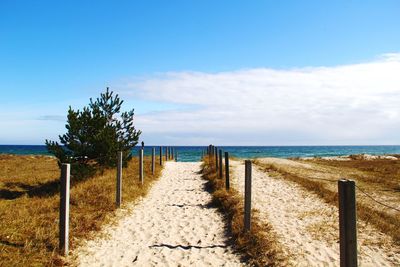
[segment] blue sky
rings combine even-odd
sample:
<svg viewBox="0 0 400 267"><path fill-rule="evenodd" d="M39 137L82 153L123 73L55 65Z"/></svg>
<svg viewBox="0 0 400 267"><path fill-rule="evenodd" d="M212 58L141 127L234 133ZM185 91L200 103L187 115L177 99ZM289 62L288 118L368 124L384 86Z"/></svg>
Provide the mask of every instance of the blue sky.
<svg viewBox="0 0 400 267"><path fill-rule="evenodd" d="M233 131L228 122L219 130L207 130L214 124L210 116L223 112L218 108L219 102L212 106L207 103L181 98L186 94L194 96L214 86L215 97L224 97L227 92L219 89L224 88L233 94L238 83L250 93L259 92L253 97L266 100L264 110L254 110L254 115L266 113L271 93L283 98L291 92L280 89L295 71L310 72L314 80L303 83L308 84L323 80L323 84L315 92L320 92L335 86L330 73L321 75L315 68L323 67L336 72L340 68L340 77L359 78L370 76L361 65L373 66L374 72L390 73L398 68L400 45L400 2L395 1L135 1L13 1L1 0L0 5L0 113L0 144L42 144L45 138L56 139L58 134L64 133L64 117L69 105L79 108L88 103L88 97L95 97L108 85L126 100L127 108L134 107L138 116L138 127L144 131L143 138L150 144L207 144L211 142L229 144L365 144L400 143L400 139L390 134L399 120L398 111L391 107L385 112L391 116L383 127L386 131L354 138L354 133L365 128L352 128L348 134L327 135L319 131L293 130L293 107L289 102L285 111L276 112L279 121L274 128L246 126L244 132L227 139L222 139L225 133ZM356 95L347 102L330 90L319 95L338 104L329 109L333 118L341 106L351 106L358 101ZM400 85L394 74L384 78L393 82L386 86L384 94L396 95ZM383 90L379 85L369 90L355 89L358 95L370 100ZM346 114L361 118L373 111L355 106L355 110L348 110ZM263 83L253 86L260 77L269 80L282 74L289 75L272 83ZM241 98L231 102L230 107L244 108ZM197 118L203 130L191 126L190 117ZM233 121L241 117L232 110L230 114ZM383 77L376 75L370 83L375 84ZM371 124L375 126L385 117L378 117ZM290 85L292 91L305 88L300 86ZM334 92L346 92L345 85ZM252 136L250 140L241 140L243 135ZM311 121L317 125L324 122L316 120ZM355 67L357 71L346 71ZM255 106L250 100L247 105ZM242 120L249 121L250 115ZM340 119L329 122L336 124ZM376 98L383 103L387 100ZM227 120L221 117L221 123Z"/></svg>

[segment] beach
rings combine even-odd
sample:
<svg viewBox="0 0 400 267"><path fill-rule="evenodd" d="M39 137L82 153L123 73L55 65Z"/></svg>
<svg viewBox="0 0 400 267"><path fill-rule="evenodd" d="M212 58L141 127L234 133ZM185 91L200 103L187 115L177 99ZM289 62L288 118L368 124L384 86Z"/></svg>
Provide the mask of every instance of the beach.
<svg viewBox="0 0 400 267"><path fill-rule="evenodd" d="M231 210L213 205L219 201L229 205L243 201L244 187L244 159L232 158L230 162L231 192L236 192L231 202L226 199L225 181L216 176L214 156L204 162L184 162L166 161L162 169L157 166L157 175L151 175L151 158L145 157L145 184L141 187L138 177L138 159L134 158L124 171L123 180L123 206L115 209L115 170L110 169L87 180L74 184L71 191L71 252L66 258L57 254L58 191L48 191L56 183L58 170L55 159L47 156L26 156L4 155L0 157L1 214L6 223L2 223L0 248L2 252L0 263L18 266L26 265L28 260L36 264L69 264L75 266L244 266L266 256L273 266L339 266L339 225L337 201L337 179L347 178L356 181L358 263L362 266L396 266L400 265L399 222L399 212L387 207L398 207L400 200L398 195L400 160L398 155L382 156L361 155L321 158L299 158L293 159L271 158L252 159L252 208L255 215L252 222L258 230L269 236L268 242L261 240L263 235L255 237L263 247L255 248L249 255L251 240L244 244L239 230L239 235L232 239L232 223L243 222L242 210L237 211L235 222L231 222ZM210 191L206 175L213 175L221 187ZM383 206L375 201L389 205Z"/></svg>
<svg viewBox="0 0 400 267"><path fill-rule="evenodd" d="M400 267L400 15L400 2L392 0L370 1L182 1L0 1L0 60L1 93L0 110L0 267L56 266L85 267L163 266L180 267L192 266L307 267L354 267L359 266Z"/></svg>
<svg viewBox="0 0 400 267"><path fill-rule="evenodd" d="M327 203L316 194L306 190L296 183L280 177L270 175L255 164L252 169L253 188L253 207L259 211L261 219L269 222L278 238L279 245L283 250L290 266L339 266L339 229L338 208L334 205ZM360 266L397 266L400 262L400 247L394 242L392 237L386 235L371 225L360 219L357 222L358 231L357 233L359 253L358 257ZM243 195L244 187L244 164L240 161L232 161L232 165L234 174L232 180L234 185ZM285 159L265 158L259 158L259 162L288 166L296 168L307 169L312 167L308 164Z"/></svg>
<svg viewBox="0 0 400 267"><path fill-rule="evenodd" d="M89 241L83 246L74 251L77 265L82 266L228 266L243 266L239 255L234 253L229 245L225 232L225 227L222 216L214 207L210 206L211 198L210 194L204 190L205 182L198 173L200 169L200 163L185 163L167 162L160 178L145 198L126 207L127 211L123 217L118 219L115 223L105 227L100 233L100 237Z"/></svg>

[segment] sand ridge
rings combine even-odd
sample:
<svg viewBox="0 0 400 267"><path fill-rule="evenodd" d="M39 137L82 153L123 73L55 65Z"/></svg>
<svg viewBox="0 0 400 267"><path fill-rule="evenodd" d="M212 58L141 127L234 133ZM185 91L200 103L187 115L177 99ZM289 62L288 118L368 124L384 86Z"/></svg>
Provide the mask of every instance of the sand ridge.
<svg viewBox="0 0 400 267"><path fill-rule="evenodd" d="M210 194L204 190L205 181L197 173L200 169L200 163L166 162L163 172L159 180L153 186L148 195L136 204L131 204L129 214L118 221L117 225L108 225L103 231L107 237L89 241L74 252L77 265L88 266L243 266L238 255L227 245L227 240L224 234L224 225L222 216L216 209L208 206L211 200Z"/></svg>
<svg viewBox="0 0 400 267"><path fill-rule="evenodd" d="M316 195L305 190L295 183L287 180L271 177L253 164L252 173L252 198L253 208L259 210L260 217L268 221L275 231L288 260L290 266L339 266L338 211L337 207L326 203ZM391 238L359 220L358 225L359 266L400 266L399 248L390 243ZM244 188L244 163L237 161L231 161L233 173L232 178L232 185L243 194Z"/></svg>

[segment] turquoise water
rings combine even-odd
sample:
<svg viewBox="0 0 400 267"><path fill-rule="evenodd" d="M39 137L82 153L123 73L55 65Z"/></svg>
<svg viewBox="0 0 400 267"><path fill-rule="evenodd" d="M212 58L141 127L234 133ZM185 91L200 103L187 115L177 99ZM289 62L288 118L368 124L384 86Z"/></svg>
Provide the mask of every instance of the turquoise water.
<svg viewBox="0 0 400 267"><path fill-rule="evenodd" d="M224 146L220 147L223 151L227 151L233 156L240 158L273 157L287 158L292 157L335 156L358 154L362 154L363 153L375 155L388 154L400 154L400 145L394 146ZM48 155L48 153L45 146L12 145L0 145L0 153L25 155L29 154L40 155ZM191 161L199 161L202 151L207 147L195 146L175 146L174 148L178 153L178 161L190 162ZM145 147L145 155L150 155L152 147ZM156 146L156 155L159 155L159 146ZM133 152L137 156L137 148L136 147ZM163 155L165 151L163 148Z"/></svg>

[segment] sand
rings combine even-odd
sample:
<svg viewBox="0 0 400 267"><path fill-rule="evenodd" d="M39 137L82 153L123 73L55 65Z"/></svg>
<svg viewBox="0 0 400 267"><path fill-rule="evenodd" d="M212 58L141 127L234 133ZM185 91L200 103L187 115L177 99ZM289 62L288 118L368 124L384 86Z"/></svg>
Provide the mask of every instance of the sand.
<svg viewBox="0 0 400 267"><path fill-rule="evenodd" d="M253 163L252 174L252 198L253 208L259 210L260 217L271 225L276 234L290 266L339 266L338 209L333 205L328 204L316 195L305 190L293 182L278 178L271 177L259 169ZM394 246L391 238L358 219L359 266L400 266L400 251L398 247ZM243 194L244 188L244 163L237 161L231 161L233 173L232 178L232 185ZM287 164L292 164L287 159Z"/></svg>
<svg viewBox="0 0 400 267"><path fill-rule="evenodd" d="M197 173L200 169L200 163L185 163L167 162L160 178L153 186L148 195L137 203L128 205L126 215L119 219L117 223L106 226L96 239L88 241L81 247L74 251L75 264L83 266L229 266L243 266L238 255L234 253L228 245L224 232L225 227L222 216L215 208L207 206L211 200L210 194L204 190L205 181Z"/></svg>
<svg viewBox="0 0 400 267"><path fill-rule="evenodd" d="M299 162L283 158L274 158L269 157L265 158L259 158L256 160L262 163L276 164L293 167L310 169L311 168L312 168L310 164Z"/></svg>

